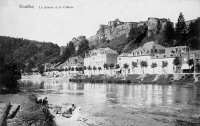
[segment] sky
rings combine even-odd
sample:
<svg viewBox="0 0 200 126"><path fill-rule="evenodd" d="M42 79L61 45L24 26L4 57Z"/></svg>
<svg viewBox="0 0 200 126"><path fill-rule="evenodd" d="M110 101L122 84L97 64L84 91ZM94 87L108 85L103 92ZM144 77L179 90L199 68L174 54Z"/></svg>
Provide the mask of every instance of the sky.
<svg viewBox="0 0 200 126"><path fill-rule="evenodd" d="M200 0L0 0L0 36L7 36L16 37L39 41L52 42L62 46L66 45L73 37L77 37L82 34L88 38L96 34L100 24L106 24L110 21L114 20L117 18L122 21L127 22L133 22L146 21L150 17L165 18L169 18L172 22L176 23L180 12L182 12L184 16L185 20L189 20L194 19L200 16ZM27 5L34 6L34 8L20 8L20 5ZM48 7L55 7L50 9L40 9L45 6ZM63 8L63 6L69 6L74 8ZM62 7L58 9L55 8L58 6Z"/></svg>

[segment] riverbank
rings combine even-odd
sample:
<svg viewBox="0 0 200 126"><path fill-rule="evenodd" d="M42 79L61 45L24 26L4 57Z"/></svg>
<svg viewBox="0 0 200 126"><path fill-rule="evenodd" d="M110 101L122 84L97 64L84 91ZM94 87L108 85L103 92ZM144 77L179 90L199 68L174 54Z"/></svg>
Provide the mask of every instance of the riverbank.
<svg viewBox="0 0 200 126"><path fill-rule="evenodd" d="M7 126L20 126L24 125L29 126L54 126L53 118L50 114L47 107L42 106L36 103L35 100L36 97L33 94L25 92L21 92L17 94L8 94L0 95L0 102L3 103L7 103L7 104L11 103L11 105L14 104L20 105L20 108L12 118L8 116L7 116L6 120ZM5 114L8 115L8 114L9 113Z"/></svg>
<svg viewBox="0 0 200 126"><path fill-rule="evenodd" d="M78 75L72 76L69 80L69 81L74 82L79 82L96 83L123 83L127 84L134 83L151 84L178 84L193 83L199 83L199 81L197 81L195 82L195 79L192 74L148 74L144 75L138 74L134 74L123 76L125 75L115 75L111 76L100 74L102 75L93 75L89 76L85 75ZM197 76L199 76L198 74Z"/></svg>

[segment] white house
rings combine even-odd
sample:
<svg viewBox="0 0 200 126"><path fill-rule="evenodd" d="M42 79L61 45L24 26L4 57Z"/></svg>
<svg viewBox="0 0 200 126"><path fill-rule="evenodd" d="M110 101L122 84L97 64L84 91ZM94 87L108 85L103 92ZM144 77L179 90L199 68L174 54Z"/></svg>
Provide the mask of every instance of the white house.
<svg viewBox="0 0 200 126"><path fill-rule="evenodd" d="M62 69L66 69L64 70L67 71L65 70L70 71L70 73L82 73L82 72L84 65L84 61L83 63L84 59L82 57L78 56L73 56L75 57L71 57L62 64L61 64L58 66Z"/></svg>
<svg viewBox="0 0 200 126"><path fill-rule="evenodd" d="M118 56L117 61L117 62L120 66L122 73L137 74L141 74L146 73L150 74L169 73L174 73L175 69L173 62L176 56L179 59L183 69L188 68L186 67L185 67L187 63L188 55L189 48L185 46L181 46L177 47L166 48L154 42L147 42L149 43L145 43L142 47L140 47L134 50L130 53L129 54L125 53L122 54ZM128 64L128 68L124 68L124 64ZM142 66L141 63L142 61L144 61ZM133 63L134 61L134 65L132 65ZM145 65L144 63L145 61Z"/></svg>
<svg viewBox="0 0 200 126"><path fill-rule="evenodd" d="M115 64L117 63L117 59L118 53L115 51L107 47L108 48L100 48L89 51L89 53L87 54L85 54L84 63L84 65L86 68L91 67L91 68L95 67L96 69L101 68L103 71L104 67L104 64L110 65L111 64ZM87 68L85 71L85 74L89 74L89 70ZM96 73L97 75L97 72Z"/></svg>

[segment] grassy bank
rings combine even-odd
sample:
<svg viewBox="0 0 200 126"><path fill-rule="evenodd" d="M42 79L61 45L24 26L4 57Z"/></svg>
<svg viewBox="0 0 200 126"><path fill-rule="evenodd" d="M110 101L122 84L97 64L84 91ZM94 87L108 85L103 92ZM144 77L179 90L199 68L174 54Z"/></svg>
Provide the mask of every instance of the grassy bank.
<svg viewBox="0 0 200 126"><path fill-rule="evenodd" d="M193 83L194 81L193 75L175 75L177 76L170 74L161 75L151 74L142 75L140 74L133 74L125 76L121 75L116 75L110 76L101 74L99 75L93 75L89 76L85 75L77 75L72 77L69 81L74 82L79 82L96 83L124 83L128 84L133 83L152 84L165 84L180 83L178 84L185 83ZM175 79L178 78L177 80Z"/></svg>
<svg viewBox="0 0 200 126"><path fill-rule="evenodd" d="M15 117L11 119L7 119L7 125L10 126L23 126L21 125L28 126L54 126L53 119L53 118L50 114L47 107L42 106L36 103L35 100L36 97L33 95L29 93L28 93L20 92L22 93L14 94L10 94L0 95L0 102L6 103L10 102L13 104L19 104L20 106L20 111L18 111Z"/></svg>

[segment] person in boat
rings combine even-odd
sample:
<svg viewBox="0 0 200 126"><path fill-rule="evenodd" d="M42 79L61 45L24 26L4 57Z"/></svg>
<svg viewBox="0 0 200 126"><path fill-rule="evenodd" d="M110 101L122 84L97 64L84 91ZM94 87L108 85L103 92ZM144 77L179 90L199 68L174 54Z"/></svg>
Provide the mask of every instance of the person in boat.
<svg viewBox="0 0 200 126"><path fill-rule="evenodd" d="M69 109L62 113L62 116L68 118L70 118L72 116L73 112L76 108L77 107L73 104L72 103L72 107L69 108Z"/></svg>
<svg viewBox="0 0 200 126"><path fill-rule="evenodd" d="M62 115L63 117L70 118L72 115L72 108L70 106L70 108L63 112Z"/></svg>

